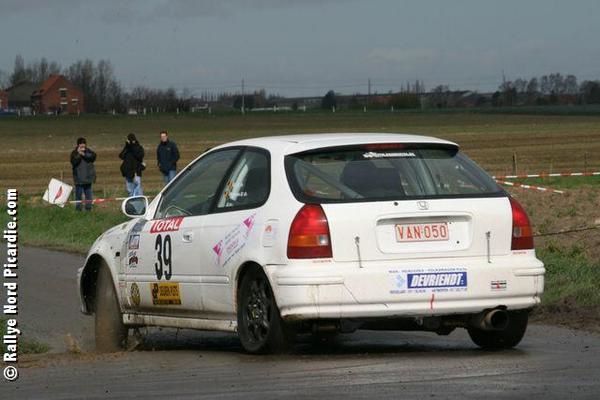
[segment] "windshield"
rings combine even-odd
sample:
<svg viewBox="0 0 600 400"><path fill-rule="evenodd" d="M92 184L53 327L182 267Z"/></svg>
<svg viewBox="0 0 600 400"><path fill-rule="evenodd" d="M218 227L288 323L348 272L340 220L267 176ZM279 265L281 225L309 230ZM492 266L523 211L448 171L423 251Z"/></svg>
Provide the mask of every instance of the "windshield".
<svg viewBox="0 0 600 400"><path fill-rule="evenodd" d="M504 196L505 192L479 167L454 146L433 144L398 144L394 143L352 146L320 149L287 156L285 165L288 180L296 198L304 202L316 202L320 203L435 198Z"/></svg>

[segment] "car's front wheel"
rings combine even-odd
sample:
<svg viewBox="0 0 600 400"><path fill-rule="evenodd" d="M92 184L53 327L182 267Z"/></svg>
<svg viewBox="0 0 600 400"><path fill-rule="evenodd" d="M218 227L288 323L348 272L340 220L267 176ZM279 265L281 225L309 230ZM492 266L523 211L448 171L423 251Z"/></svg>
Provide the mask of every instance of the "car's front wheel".
<svg viewBox="0 0 600 400"><path fill-rule="evenodd" d="M271 287L267 278L260 268L254 268L243 275L238 294L238 332L242 345L247 352L254 353L280 353L287 350L291 342L291 333L285 323L281 318Z"/></svg>
<svg viewBox="0 0 600 400"><path fill-rule="evenodd" d="M508 311L508 324L506 328L501 330L494 330L488 331L476 328L469 328L468 333L474 343L483 349L492 350L497 350L506 349L514 347L522 340L528 325L528 310L517 310L515 311Z"/></svg>
<svg viewBox="0 0 600 400"><path fill-rule="evenodd" d="M96 350L99 352L116 352L124 349L126 345L128 330L123 323L121 314L110 271L107 266L101 266L98 272L96 284L95 323L95 338Z"/></svg>

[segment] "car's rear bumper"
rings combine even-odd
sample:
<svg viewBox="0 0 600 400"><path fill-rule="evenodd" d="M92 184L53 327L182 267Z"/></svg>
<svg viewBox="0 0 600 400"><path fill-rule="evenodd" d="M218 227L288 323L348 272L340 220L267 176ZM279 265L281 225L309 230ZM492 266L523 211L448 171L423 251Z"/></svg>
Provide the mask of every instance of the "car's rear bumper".
<svg viewBox="0 0 600 400"><path fill-rule="evenodd" d="M355 263L315 263L311 261L283 266L267 266L267 270L281 314L284 319L303 320L311 319L428 316L476 313L490 308L525 309L540 303L540 297L543 292L545 270L542 263L532 253L526 256L509 256L495 259L491 262L456 259L442 263L431 260L363 263L362 267ZM421 283L436 279L443 284L447 276L439 278L434 275L452 275L454 271L461 272L465 282L443 287L411 287L410 282L419 282L420 275L435 276L422 278Z"/></svg>

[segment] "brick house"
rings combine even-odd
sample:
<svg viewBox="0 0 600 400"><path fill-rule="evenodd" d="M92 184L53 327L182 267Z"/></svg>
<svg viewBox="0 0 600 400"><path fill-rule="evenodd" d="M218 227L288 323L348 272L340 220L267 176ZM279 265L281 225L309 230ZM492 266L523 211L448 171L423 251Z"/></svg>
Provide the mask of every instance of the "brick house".
<svg viewBox="0 0 600 400"><path fill-rule="evenodd" d="M0 89L0 110L3 110L8 109L8 94L7 92Z"/></svg>
<svg viewBox="0 0 600 400"><path fill-rule="evenodd" d="M43 114L47 113L72 114L78 114L85 111L84 104L84 99L82 91L61 75L52 75L42 83L40 87L31 94L31 101L35 112Z"/></svg>
<svg viewBox="0 0 600 400"><path fill-rule="evenodd" d="M5 90L8 94L8 108L18 110L27 113L31 112L31 94L39 87L36 84L28 81L21 81L10 87Z"/></svg>

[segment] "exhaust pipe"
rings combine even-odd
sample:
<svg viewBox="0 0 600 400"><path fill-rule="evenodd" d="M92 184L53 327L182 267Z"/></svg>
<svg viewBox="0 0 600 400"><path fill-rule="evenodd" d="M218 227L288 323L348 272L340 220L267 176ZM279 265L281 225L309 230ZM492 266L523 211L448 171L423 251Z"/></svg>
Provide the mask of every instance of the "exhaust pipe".
<svg viewBox="0 0 600 400"><path fill-rule="evenodd" d="M507 328L509 321L509 317L508 313L504 310L500 309L494 309L489 311L485 311L479 314L477 314L472 322L472 326L484 330L488 331L493 330L503 330Z"/></svg>

